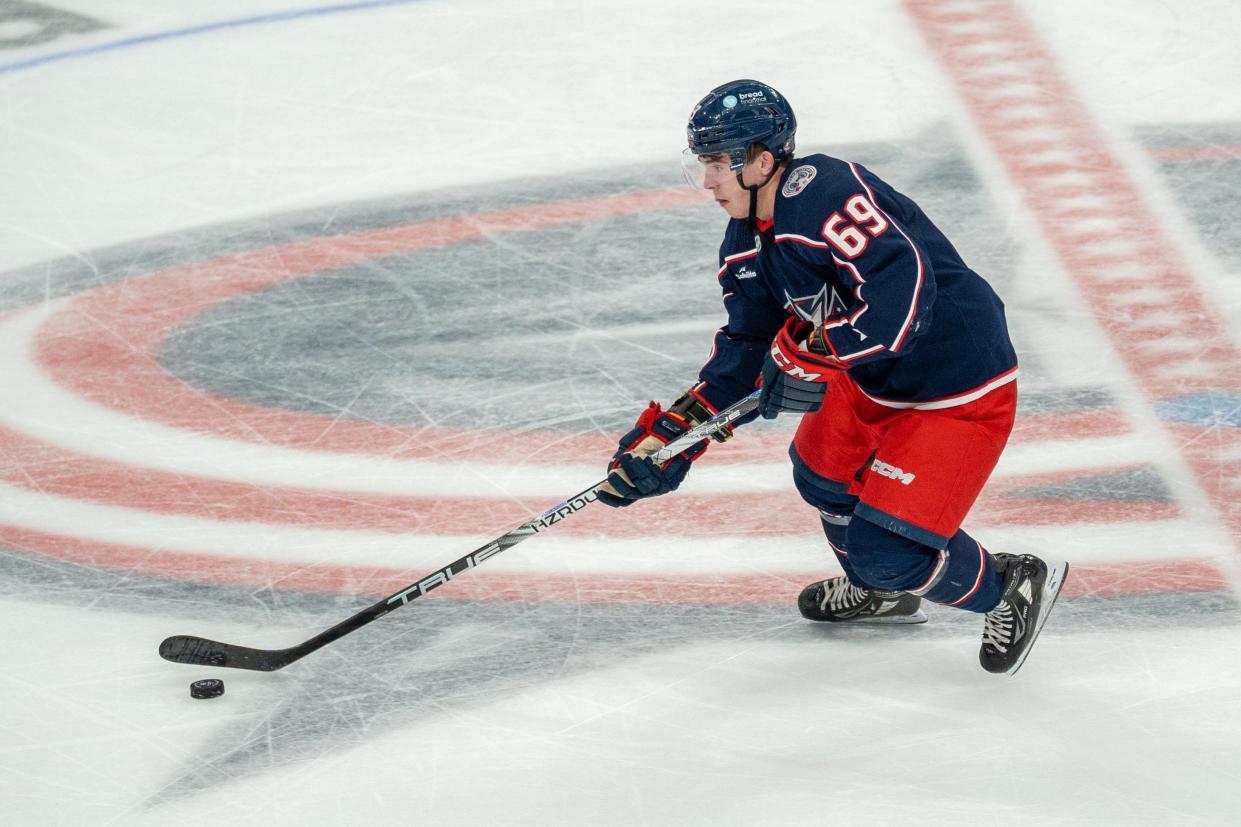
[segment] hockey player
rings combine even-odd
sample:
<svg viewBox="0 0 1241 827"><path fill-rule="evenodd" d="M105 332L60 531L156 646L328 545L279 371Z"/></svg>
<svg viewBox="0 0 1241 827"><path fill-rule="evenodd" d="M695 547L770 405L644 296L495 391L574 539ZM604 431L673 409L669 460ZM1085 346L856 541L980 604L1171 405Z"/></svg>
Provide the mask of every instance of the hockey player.
<svg viewBox="0 0 1241 827"><path fill-rule="evenodd" d="M802 497L819 511L825 535L845 575L810 584L800 593L799 610L815 621L923 623L922 599L985 615L980 661L989 672L1014 673L1026 658L1063 584L1069 564L1028 555L991 554L959 527L998 461L1015 419L1017 365L1000 300L916 204L861 165L818 154L794 158L795 116L784 96L761 82L741 79L715 88L693 108L683 164L690 184L709 190L729 218L719 256L719 280L728 319L697 382L665 410L653 401L621 441L598 499L616 507L675 490L707 446L706 440L660 467L647 454L761 386L758 414L770 419L784 412L803 414L790 448L795 484Z"/></svg>

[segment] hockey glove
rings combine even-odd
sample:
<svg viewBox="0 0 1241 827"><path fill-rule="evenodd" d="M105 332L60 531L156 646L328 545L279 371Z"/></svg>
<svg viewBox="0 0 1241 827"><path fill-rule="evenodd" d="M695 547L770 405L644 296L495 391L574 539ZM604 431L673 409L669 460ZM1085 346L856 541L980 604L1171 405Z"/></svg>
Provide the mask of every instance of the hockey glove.
<svg viewBox="0 0 1241 827"><path fill-rule="evenodd" d="M691 463L705 452L708 444L706 439L672 458L661 467L648 456L716 413L699 397L687 391L666 412L653 400L637 420L634 428L622 437L609 465L607 485L596 490L599 501L613 507L625 507L643 498L665 494L677 489L687 474ZM722 442L732 435L726 431L714 438Z"/></svg>
<svg viewBox="0 0 1241 827"><path fill-rule="evenodd" d="M641 499L668 493L677 489L688 472L691 461L683 454L671 459L662 467L658 465L648 456L639 456L629 453L622 453L616 463L616 467L609 471L608 485L614 493L603 487L596 490L597 498L606 505L617 507L626 507Z"/></svg>
<svg viewBox="0 0 1241 827"><path fill-rule="evenodd" d="M829 380L845 366L828 352L826 343L813 325L800 319L790 318L777 334L763 364L760 396L757 410L764 419L773 419L781 412L811 413L820 408Z"/></svg>

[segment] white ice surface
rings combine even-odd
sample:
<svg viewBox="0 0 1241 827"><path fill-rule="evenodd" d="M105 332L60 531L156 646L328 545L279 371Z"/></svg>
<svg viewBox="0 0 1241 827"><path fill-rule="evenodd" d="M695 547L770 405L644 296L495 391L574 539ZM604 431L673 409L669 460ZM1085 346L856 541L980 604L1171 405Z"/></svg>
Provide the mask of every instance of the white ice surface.
<svg viewBox="0 0 1241 827"><path fill-rule="evenodd" d="M1228 596L1067 600L1019 677L997 680L976 669L977 623L941 610L921 629L835 634L768 607L662 605L647 611L514 601L495 609L421 602L278 674L226 671L227 695L208 704L189 700L187 683L214 671L167 664L154 655L158 640L179 631L264 647L297 643L365 605L360 599L144 589L141 576L17 555L0 580L0 821L16 825L651 824L1235 824L1241 817L1241 640ZM762 77L791 97L810 143L890 143L951 129L984 180L1001 226L1017 240L1016 280L1006 299L1021 350L1038 359L1050 384L1101 385L1119 401L1129 432L1100 438L1013 446L996 478L1138 461L1157 468L1183 514L1166 520L989 529L992 546L1026 552L1050 547L1089 565L1176 559L1236 570L1237 547L1141 395L1131 388L1040 239L960 110L960 102L900 3L575 3L430 0L228 28L112 49L121 40L311 6L308 2L159 3L58 0L51 5L107 21L111 27L27 48L0 49L0 288L66 255L90 265L103 247L240 220L260 229L293 210L638 164L677 163L686 111L705 89L734 76ZM1195 276L1235 331L1241 328L1241 282L1211 234L1176 203L1181 189L1128 136L1139 126L1241 124L1241 7L1229 0L1030 2L1021 5L1187 255ZM53 300L0 320L2 424L87 454L188 475L369 492L454 494L480 481L500 494L559 497L594 479L600 463L582 456L520 472L496 463L430 468L394 458L313 453L179 433L77 398L31 369L25 328L60 306ZM0 483L0 523L100 542L305 564L433 568L512 526L468 525L457 534L405 538L142 512ZM542 536L487 565L491 572L679 576L708 585L748 573L815 571L824 552L804 537L730 535L716 539ZM685 486L698 493L787 488L787 468L703 465ZM97 51L3 72L21 62L91 47ZM953 240L970 249L971 227L952 227Z"/></svg>

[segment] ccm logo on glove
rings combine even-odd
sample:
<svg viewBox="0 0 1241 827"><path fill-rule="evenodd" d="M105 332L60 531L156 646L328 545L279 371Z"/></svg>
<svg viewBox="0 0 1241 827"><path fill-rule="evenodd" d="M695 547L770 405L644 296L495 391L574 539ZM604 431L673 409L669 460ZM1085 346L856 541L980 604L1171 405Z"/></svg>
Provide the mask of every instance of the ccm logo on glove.
<svg viewBox="0 0 1241 827"><path fill-rule="evenodd" d="M799 365L789 359L781 349L779 343L774 343L770 353L772 359L781 370L791 376L808 381L821 381L822 372L808 373Z"/></svg>
<svg viewBox="0 0 1241 827"><path fill-rule="evenodd" d="M829 377L844 367L835 356L827 352L825 339L814 337L816 331L813 325L800 319L790 318L776 335L762 367L762 383L758 410L761 416L768 419L774 418L781 412L812 413L820 408Z"/></svg>

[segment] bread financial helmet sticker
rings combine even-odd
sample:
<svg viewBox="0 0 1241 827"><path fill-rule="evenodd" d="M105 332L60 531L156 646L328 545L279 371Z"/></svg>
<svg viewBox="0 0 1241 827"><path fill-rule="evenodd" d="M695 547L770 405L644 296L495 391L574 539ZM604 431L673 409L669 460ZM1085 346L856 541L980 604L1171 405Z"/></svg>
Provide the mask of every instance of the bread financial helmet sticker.
<svg viewBox="0 0 1241 827"><path fill-rule="evenodd" d="M782 189L782 195L786 197L795 197L807 187L817 174L817 169L811 165L804 165L796 168L791 171Z"/></svg>

